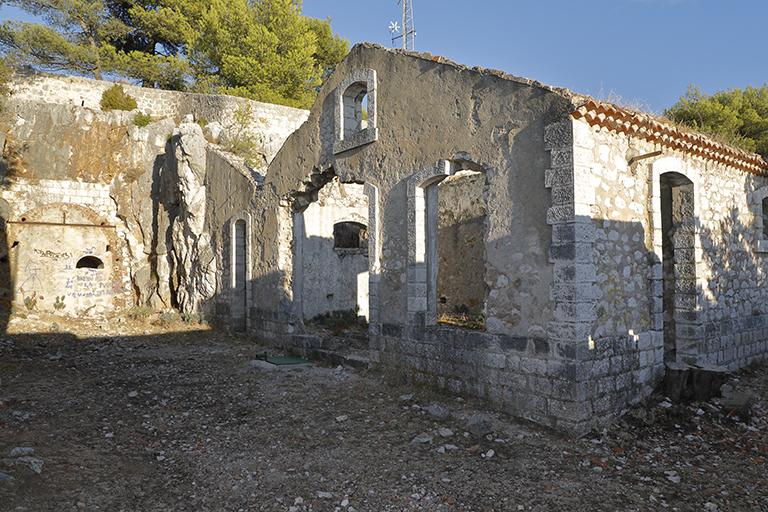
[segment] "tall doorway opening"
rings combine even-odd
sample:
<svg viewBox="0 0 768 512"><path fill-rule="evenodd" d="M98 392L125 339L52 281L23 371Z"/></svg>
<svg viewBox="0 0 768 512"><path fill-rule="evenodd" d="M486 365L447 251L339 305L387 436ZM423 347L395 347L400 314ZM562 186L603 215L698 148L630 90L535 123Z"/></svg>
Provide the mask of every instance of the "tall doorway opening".
<svg viewBox="0 0 768 512"><path fill-rule="evenodd" d="M695 322L696 314L685 314L695 312L697 301L695 245L694 185L686 176L676 172L668 172L660 175L662 244L664 361L669 362L682 361L685 355L695 356L695 345L697 341L691 334L693 330L685 327Z"/></svg>
<svg viewBox="0 0 768 512"><path fill-rule="evenodd" d="M247 225L244 219L240 219L235 222L234 230L232 272L233 287L232 292L232 306L233 328L235 332L246 332L247 296Z"/></svg>

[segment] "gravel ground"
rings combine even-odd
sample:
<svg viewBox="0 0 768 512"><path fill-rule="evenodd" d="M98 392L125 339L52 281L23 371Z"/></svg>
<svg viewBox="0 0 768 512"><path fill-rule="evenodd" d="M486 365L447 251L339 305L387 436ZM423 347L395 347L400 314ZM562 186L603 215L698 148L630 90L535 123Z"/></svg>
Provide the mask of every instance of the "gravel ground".
<svg viewBox="0 0 768 512"><path fill-rule="evenodd" d="M270 350L242 337L183 324L160 326L123 318L85 320L77 323L41 314L12 320L0 341L0 474L0 510L53 511L84 510L133 511L378 511L399 510L453 511L580 510L768 510L766 463L768 440L768 366L756 366L738 374L728 385L753 397L750 419L724 413L716 400L707 404L672 404L661 395L652 397L607 429L576 440L494 412L483 403L412 388L391 375L318 365L275 366L257 360L256 355ZM32 448L32 453L11 453L16 448Z"/></svg>

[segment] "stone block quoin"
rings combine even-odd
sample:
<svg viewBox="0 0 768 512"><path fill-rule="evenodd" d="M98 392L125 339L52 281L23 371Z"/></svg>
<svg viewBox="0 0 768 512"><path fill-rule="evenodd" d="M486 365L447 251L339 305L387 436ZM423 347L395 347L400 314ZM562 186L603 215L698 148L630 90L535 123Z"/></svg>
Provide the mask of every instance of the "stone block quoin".
<svg viewBox="0 0 768 512"><path fill-rule="evenodd" d="M573 134L589 128L573 120L569 119L545 127L545 149L549 150L551 155L550 169L545 172L545 186L551 190L551 206L548 211L547 221L552 227L552 242L549 248L549 261L554 264L554 279L550 291L550 297L554 304L555 321L548 323L548 334L551 340L561 342L587 343L591 340L590 333L591 323L595 318L598 291L595 285L596 269L593 252L595 233L591 217L591 208L594 203L595 194L589 178L591 172L587 148L577 147L575 140L585 140L581 133Z"/></svg>

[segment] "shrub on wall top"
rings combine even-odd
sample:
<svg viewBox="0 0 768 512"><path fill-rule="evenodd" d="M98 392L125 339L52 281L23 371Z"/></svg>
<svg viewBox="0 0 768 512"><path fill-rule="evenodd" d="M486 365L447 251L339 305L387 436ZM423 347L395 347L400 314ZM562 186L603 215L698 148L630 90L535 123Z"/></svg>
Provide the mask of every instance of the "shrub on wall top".
<svg viewBox="0 0 768 512"><path fill-rule="evenodd" d="M135 99L124 91L122 85L116 84L112 87L104 91L100 104L102 109L106 111L113 110L123 110L130 111L137 108L137 103Z"/></svg>

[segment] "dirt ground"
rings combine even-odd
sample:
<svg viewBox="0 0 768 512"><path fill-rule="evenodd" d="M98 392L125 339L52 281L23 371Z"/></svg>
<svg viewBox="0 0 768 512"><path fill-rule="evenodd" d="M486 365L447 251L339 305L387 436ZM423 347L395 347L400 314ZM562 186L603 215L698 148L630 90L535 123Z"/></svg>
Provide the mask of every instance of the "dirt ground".
<svg viewBox="0 0 768 512"><path fill-rule="evenodd" d="M391 375L316 364L275 366L258 360L257 355L271 350L243 337L180 323L163 326L122 318L84 320L76 323L42 314L12 319L0 341L0 505L1 511L358 511L423 510L427 511L768 510L766 451L768 444L768 366L756 366L736 375L728 385L753 397L750 419L728 414L716 400L706 404L672 404L658 394L606 429L577 440L492 411L485 404L411 387ZM32 448L34 453L11 455L14 448Z"/></svg>

